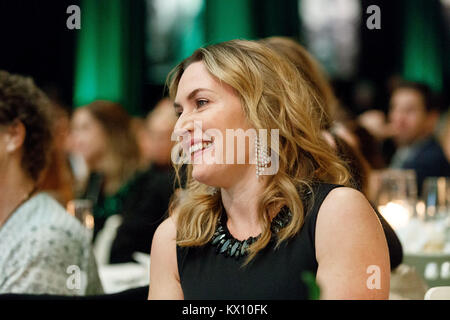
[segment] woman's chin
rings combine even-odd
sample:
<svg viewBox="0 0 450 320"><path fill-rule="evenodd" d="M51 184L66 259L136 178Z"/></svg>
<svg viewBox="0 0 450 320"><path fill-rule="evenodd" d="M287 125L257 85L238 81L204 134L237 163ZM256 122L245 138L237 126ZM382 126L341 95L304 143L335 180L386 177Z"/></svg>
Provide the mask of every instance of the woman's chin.
<svg viewBox="0 0 450 320"><path fill-rule="evenodd" d="M203 164L195 164L193 165L192 174L192 178L199 182L204 184L211 185L212 180L214 180L214 174L213 165Z"/></svg>

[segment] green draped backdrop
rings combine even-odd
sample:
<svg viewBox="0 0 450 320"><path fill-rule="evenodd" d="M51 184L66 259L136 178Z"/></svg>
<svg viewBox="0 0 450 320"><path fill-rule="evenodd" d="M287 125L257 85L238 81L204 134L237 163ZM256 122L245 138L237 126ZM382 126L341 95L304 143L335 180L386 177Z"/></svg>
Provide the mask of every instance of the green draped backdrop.
<svg viewBox="0 0 450 320"><path fill-rule="evenodd" d="M78 32L74 86L74 106L77 107L97 99L106 99L120 102L131 114L138 115L142 112L142 93L145 81L144 76L146 67L144 58L145 24L146 1L134 0L80 0L82 27ZM299 36L300 24L298 14L298 0L286 0L283 7L279 1L271 0L203 0L202 11L181 40L174 64L191 53L194 49L203 44L217 42L237 38L253 39L273 35ZM444 55L439 22L439 0L403 0L404 7L403 54L402 72L404 77L411 80L419 80L428 83L434 90L441 90L443 83L443 62ZM165 82L162 75L159 83Z"/></svg>
<svg viewBox="0 0 450 320"><path fill-rule="evenodd" d="M77 107L91 102L96 99L106 99L121 103L132 114L140 114L141 90L143 79L143 30L142 23L145 12L142 1L112 0L83 0L80 5L81 11L81 29L78 33L75 67L74 96L74 106Z"/></svg>
<svg viewBox="0 0 450 320"><path fill-rule="evenodd" d="M427 83L430 87L436 91L442 91L444 66L443 65L443 52L444 48L441 36L443 35L440 23L441 22L440 15L439 1L421 0L406 0L404 4L405 23L404 28L403 76L405 79Z"/></svg>

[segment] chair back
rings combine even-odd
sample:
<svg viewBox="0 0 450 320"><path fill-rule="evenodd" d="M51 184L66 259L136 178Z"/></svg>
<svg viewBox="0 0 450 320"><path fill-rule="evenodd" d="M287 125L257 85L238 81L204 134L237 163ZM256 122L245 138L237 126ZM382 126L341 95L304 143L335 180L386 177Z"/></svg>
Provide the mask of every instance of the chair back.
<svg viewBox="0 0 450 320"><path fill-rule="evenodd" d="M439 287L434 287L428 290L425 295L424 299L427 300L450 300L450 286L443 286Z"/></svg>

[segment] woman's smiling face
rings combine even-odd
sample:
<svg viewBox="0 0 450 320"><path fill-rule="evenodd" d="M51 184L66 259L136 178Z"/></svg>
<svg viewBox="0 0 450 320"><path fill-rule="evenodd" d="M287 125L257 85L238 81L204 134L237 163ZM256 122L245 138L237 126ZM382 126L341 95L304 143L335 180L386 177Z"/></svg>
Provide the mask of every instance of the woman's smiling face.
<svg viewBox="0 0 450 320"><path fill-rule="evenodd" d="M222 82L210 74L201 60L189 65L180 78L174 103L175 111L180 116L175 126L175 133L183 136L182 141L183 149L191 159L193 166L192 176L196 180L207 185L228 188L254 168L247 160L249 156L248 148L245 148L245 164L236 165L236 160L231 164L225 164L227 152L225 148L227 144L226 137L226 129L234 130L241 129L245 131L250 128L242 107L241 100L232 87ZM228 148L228 152L234 150L234 159L237 154L236 138L233 138L234 149ZM217 163L219 158L223 160L222 164ZM218 136L224 137L220 142Z"/></svg>

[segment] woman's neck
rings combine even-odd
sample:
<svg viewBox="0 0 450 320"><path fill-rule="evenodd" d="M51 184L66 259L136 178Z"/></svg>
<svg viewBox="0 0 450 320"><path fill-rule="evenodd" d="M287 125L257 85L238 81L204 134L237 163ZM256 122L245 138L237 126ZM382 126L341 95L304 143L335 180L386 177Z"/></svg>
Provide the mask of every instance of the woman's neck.
<svg viewBox="0 0 450 320"><path fill-rule="evenodd" d="M249 174L245 177L240 179L236 184L229 188L222 188L221 192L222 200L228 218L227 222L227 226L230 232L236 239L241 240L246 239L251 236L258 236L261 232L261 226L259 220L257 206L266 182L264 177L259 178L254 174Z"/></svg>
<svg viewBox="0 0 450 320"><path fill-rule="evenodd" d="M0 227L4 224L13 213L18 206L30 196L30 193L35 189L35 183L23 170L20 163L7 165L7 168L2 168L0 175Z"/></svg>

